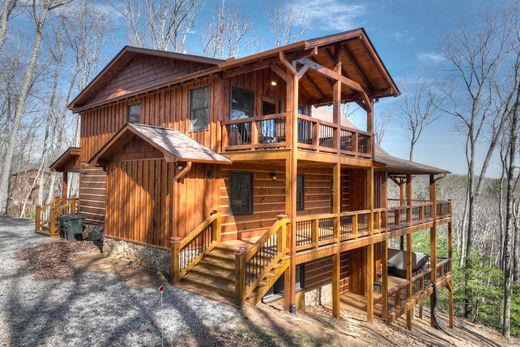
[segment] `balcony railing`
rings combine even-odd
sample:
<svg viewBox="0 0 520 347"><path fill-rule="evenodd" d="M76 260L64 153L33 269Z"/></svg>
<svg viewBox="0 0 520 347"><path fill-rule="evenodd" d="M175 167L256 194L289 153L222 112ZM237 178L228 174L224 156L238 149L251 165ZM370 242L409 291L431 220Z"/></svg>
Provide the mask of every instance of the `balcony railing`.
<svg viewBox="0 0 520 347"><path fill-rule="evenodd" d="M307 116L298 115L298 148L321 152L336 153L357 157L371 158L371 138L368 133ZM287 117L286 113L275 114L223 121L223 135L224 151L247 150L285 148L286 144L288 126L286 121Z"/></svg>
<svg viewBox="0 0 520 347"><path fill-rule="evenodd" d="M369 236L369 228L370 210L354 211L342 212L338 215L332 213L324 214L298 216L296 219L296 245L297 251L301 251L324 246ZM409 206L391 207L387 209L383 208L374 209L373 219L373 233L376 234L432 222L432 211L433 203L428 201L415 201ZM438 201L437 204L444 214L437 215L437 220L450 217L451 205L451 201Z"/></svg>

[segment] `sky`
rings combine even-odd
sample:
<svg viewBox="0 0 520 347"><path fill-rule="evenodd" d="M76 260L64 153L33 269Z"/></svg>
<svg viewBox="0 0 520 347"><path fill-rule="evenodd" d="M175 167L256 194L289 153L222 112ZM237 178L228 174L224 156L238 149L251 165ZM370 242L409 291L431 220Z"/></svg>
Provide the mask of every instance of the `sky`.
<svg viewBox="0 0 520 347"><path fill-rule="evenodd" d="M312 38L360 27L364 27L387 68L395 81L414 78L419 70L425 72L433 77L442 69L442 57L437 53L447 33L457 31L463 22L468 26L478 23L484 11L500 9L508 3L504 0L378 0L351 1L331 0L286 0L284 5L300 9L306 14L304 20L306 29L303 38ZM464 152L464 137L456 131L452 122L448 116L444 116L424 131L414 153L414 160L446 169L463 175L466 171L466 162ZM233 7L252 20L254 31L251 36L255 42L250 48L243 51L241 55L247 55L259 50L272 48L272 40L264 14L271 0L226 0L227 4ZM408 158L407 136L402 123L394 120L394 125L387 131L382 146L393 155ZM192 36L188 43L188 53L200 53L200 43L198 35L215 11L218 0L206 0L205 5L198 17ZM114 43L106 48L103 54L106 63L119 51L126 42L123 19L107 7L107 11L112 11L113 25L117 30L114 36ZM398 100L394 98L380 100L375 107L377 117L379 112L394 105ZM488 176L498 176L500 168L496 160L490 164ZM99 2L99 6L106 6L103 2Z"/></svg>

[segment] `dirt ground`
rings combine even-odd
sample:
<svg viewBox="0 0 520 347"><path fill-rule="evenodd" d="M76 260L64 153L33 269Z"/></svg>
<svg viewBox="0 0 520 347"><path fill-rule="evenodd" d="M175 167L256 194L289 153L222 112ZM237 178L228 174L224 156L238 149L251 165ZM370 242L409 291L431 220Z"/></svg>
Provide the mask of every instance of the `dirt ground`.
<svg viewBox="0 0 520 347"><path fill-rule="evenodd" d="M304 312L300 311L295 315L285 312L279 306L259 304L255 307L248 306L241 310L232 309L228 320L233 322L226 328L208 329L201 333L193 333L180 334L181 338L168 341L173 345L204 346L371 346L502 346L516 345L517 341L506 342L496 331L469 323L461 319L456 319L454 330L447 329L447 318L439 313L439 322L449 334L430 328L428 319L414 319L413 330L407 330L403 318L389 326L376 318L372 324L367 324L365 315L342 310L342 320L332 320L330 307L323 306L309 308ZM29 246L16 251L16 258L23 263L17 271L32 276L32 280L38 282L57 281L76 281L79 274L92 274L93 278L110 277L137 292L157 288L162 285L173 290L161 274L148 271L127 260L104 257L95 244L88 242L69 242L54 240L46 240L39 244ZM154 342L132 342L131 345L155 345L158 340L149 340ZM185 305L190 305L191 296L198 297L198 295L186 293ZM214 307L222 306L222 310L226 311L225 304L211 303ZM79 338L80 345L90 345ZM210 299L201 298L202 305ZM189 307L195 312L201 308ZM84 310L90 310L87 306Z"/></svg>

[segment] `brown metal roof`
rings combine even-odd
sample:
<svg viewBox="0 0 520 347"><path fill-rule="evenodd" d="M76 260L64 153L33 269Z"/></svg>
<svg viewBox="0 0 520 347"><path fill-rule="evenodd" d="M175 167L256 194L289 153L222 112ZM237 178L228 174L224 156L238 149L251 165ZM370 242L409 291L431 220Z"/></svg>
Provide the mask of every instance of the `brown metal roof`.
<svg viewBox="0 0 520 347"><path fill-rule="evenodd" d="M231 160L224 156L215 152L184 134L176 130L140 124L131 123L127 123L103 146L99 150L89 161L90 164L95 165L107 161L111 158L127 143L132 139L133 134L161 152L167 162L173 162L177 161L206 163L225 164L232 164Z"/></svg>
<svg viewBox="0 0 520 347"><path fill-rule="evenodd" d="M449 174L450 171L415 162L407 160L392 156L377 145L375 147L374 160L375 162L383 165L383 169L392 173L399 173L422 174Z"/></svg>
<svg viewBox="0 0 520 347"><path fill-rule="evenodd" d="M80 147L70 147L59 156L49 167L50 171L61 172L67 171L72 172L79 171L79 167Z"/></svg>

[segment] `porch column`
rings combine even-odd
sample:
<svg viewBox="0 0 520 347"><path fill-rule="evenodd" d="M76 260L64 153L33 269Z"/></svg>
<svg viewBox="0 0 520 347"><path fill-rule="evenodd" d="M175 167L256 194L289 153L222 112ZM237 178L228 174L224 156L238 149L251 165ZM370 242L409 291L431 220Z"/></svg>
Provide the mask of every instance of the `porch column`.
<svg viewBox="0 0 520 347"><path fill-rule="evenodd" d="M437 218L436 213L436 183L434 175L430 175L430 200L432 203L432 220L433 218L432 226L430 229L430 268L431 272L430 276L432 285L436 285L436 221ZM430 297L430 322L431 326L435 328L435 324L433 312L434 311L433 294Z"/></svg>
<svg viewBox="0 0 520 347"><path fill-rule="evenodd" d="M405 194L404 187L405 189L404 182L401 177L399 180L399 190L400 196L399 200L400 200L399 206L401 206L401 207L405 205ZM403 251L404 251L404 236L400 236L400 250ZM401 214L401 210L399 210L399 214Z"/></svg>
<svg viewBox="0 0 520 347"><path fill-rule="evenodd" d="M333 140L334 144L334 148L339 151L340 149L340 141L341 133L340 135L341 117L341 81L337 80L333 84L333 122L335 126ZM335 63L334 71L341 75L342 73L342 66L340 52L340 47L336 45L335 50L334 64Z"/></svg>
<svg viewBox="0 0 520 347"><path fill-rule="evenodd" d="M68 172L64 171L62 173L63 178L62 181L62 200L64 204L66 203L68 196Z"/></svg>
<svg viewBox="0 0 520 347"><path fill-rule="evenodd" d="M382 243L382 302L382 316L383 320L387 321L388 311L388 241L386 238ZM385 214L383 219L384 223L383 227L387 227L387 216L386 212L388 208L388 183L387 174L385 171L382 176L382 184L381 191L382 203L381 207L385 209Z"/></svg>
<svg viewBox="0 0 520 347"><path fill-rule="evenodd" d="M406 176L406 191L407 207L408 205L407 212L407 220L408 224L411 224L412 220L412 202L413 192L412 181L412 177L409 173Z"/></svg>
<svg viewBox="0 0 520 347"><path fill-rule="evenodd" d="M449 328L453 328L454 317L453 306L453 285L452 278L451 278L448 284L448 302L449 308L448 306L449 312ZM452 270L452 222L450 221L447 226L448 230L447 232L448 234L448 251L449 267L449 271L452 275L453 277Z"/></svg>
<svg viewBox="0 0 520 347"><path fill-rule="evenodd" d="M296 310L296 301L295 297L296 283L296 218L297 170L298 118L298 96L299 80L297 74L291 73L290 76L291 83L287 83L287 88L286 107L288 122L288 143L290 143L290 150L289 155L286 161L286 213L290 219L290 230L288 243L290 250L290 264L284 275L284 309L294 313Z"/></svg>
<svg viewBox="0 0 520 347"><path fill-rule="evenodd" d="M340 241L340 221L341 191L341 164L338 163L333 166L333 213L335 214L334 225L334 236L338 245ZM332 309L334 318L339 319L340 317L340 289L339 291L340 283L340 253L338 249L332 258L333 263L332 268L333 275L332 278Z"/></svg>
<svg viewBox="0 0 520 347"><path fill-rule="evenodd" d="M374 275L374 241L373 237L374 217L374 169L373 164L367 171L367 208L370 212L368 222L369 235L370 239L370 243L367 247L367 271L366 282L367 304L367 321L372 322L373 318L373 297Z"/></svg>
<svg viewBox="0 0 520 347"><path fill-rule="evenodd" d="M406 289L407 297L407 301L406 306L412 295L412 268L413 264L412 247L412 233L408 233L406 236L406 280L408 281ZM410 307L407 311L407 328L411 330L414 307Z"/></svg>

